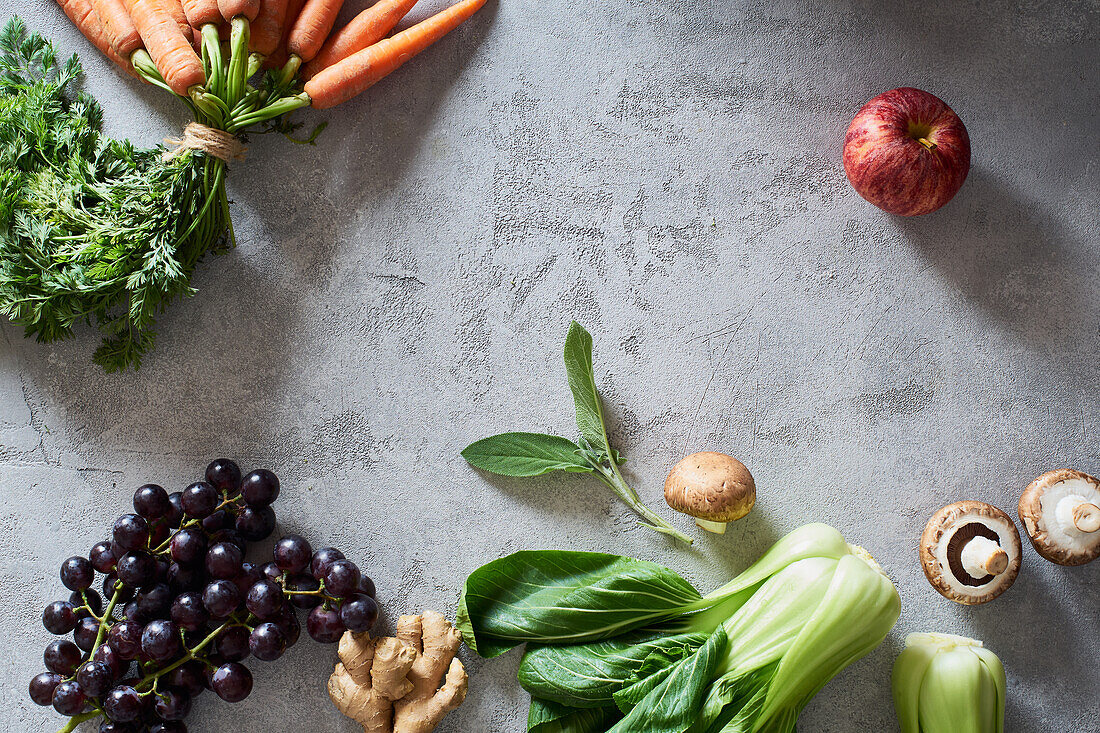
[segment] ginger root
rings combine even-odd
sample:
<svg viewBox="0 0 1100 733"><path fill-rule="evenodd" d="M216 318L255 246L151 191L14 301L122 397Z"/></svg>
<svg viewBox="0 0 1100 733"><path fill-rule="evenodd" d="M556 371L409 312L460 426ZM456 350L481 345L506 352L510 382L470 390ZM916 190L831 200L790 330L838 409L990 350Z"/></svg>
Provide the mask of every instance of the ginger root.
<svg viewBox="0 0 1100 733"><path fill-rule="evenodd" d="M368 633L354 634L346 631L340 642L338 652L340 660L328 682L328 691L336 707L345 715L359 722L366 733L431 733L448 713L464 702L469 680L462 664L455 656L462 641L461 633L436 611L426 611L420 616L402 616L398 622L396 638L371 638Z"/></svg>

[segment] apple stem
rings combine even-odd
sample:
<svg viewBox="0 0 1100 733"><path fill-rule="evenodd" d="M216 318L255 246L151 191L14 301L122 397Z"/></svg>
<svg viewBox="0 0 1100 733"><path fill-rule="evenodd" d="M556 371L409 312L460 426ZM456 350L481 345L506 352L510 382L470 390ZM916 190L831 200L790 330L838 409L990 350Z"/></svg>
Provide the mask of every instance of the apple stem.
<svg viewBox="0 0 1100 733"><path fill-rule="evenodd" d="M918 142L925 146L929 151L933 151L937 148L937 144L931 141L924 137L918 138Z"/></svg>

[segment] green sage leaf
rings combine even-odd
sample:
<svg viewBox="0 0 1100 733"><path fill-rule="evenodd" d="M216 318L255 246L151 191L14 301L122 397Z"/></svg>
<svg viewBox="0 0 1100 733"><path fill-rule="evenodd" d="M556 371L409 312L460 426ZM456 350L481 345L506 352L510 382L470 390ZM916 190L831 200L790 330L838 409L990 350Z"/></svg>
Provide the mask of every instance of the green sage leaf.
<svg viewBox="0 0 1100 733"><path fill-rule="evenodd" d="M574 399L577 426L583 439L591 448L608 456L615 456L608 442L600 397L595 383L592 354L593 344L591 335L578 322L573 321L568 332L564 349L564 358L569 386Z"/></svg>
<svg viewBox="0 0 1100 733"><path fill-rule="evenodd" d="M462 457L475 467L495 474L513 477L530 477L542 475L557 470L569 472L592 472L594 468L581 457L579 446L566 438L536 433L509 432L482 439L467 446L461 453Z"/></svg>

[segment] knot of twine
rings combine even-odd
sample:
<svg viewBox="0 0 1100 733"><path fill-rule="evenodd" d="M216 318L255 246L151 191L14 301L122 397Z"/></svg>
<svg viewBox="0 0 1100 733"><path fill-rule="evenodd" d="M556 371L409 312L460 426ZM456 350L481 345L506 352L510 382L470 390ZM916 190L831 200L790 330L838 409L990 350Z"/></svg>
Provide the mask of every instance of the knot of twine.
<svg viewBox="0 0 1100 733"><path fill-rule="evenodd" d="M174 158L187 150L197 150L225 162L232 160L243 160L247 149L236 136L231 133L204 125L197 122L190 122L184 129L182 139L165 138L165 143L174 147L163 154L166 159Z"/></svg>

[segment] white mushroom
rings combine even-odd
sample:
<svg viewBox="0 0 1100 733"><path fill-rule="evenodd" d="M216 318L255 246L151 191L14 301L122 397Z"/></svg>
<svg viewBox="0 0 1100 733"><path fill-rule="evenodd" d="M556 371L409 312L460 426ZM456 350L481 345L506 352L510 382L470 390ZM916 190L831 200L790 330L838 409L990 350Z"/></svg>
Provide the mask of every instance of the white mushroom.
<svg viewBox="0 0 1100 733"><path fill-rule="evenodd" d="M717 452L699 452L687 456L675 465L666 479L664 490L665 499L672 509L694 516L698 526L708 531L720 534L725 532L726 524L747 515L754 506L756 494L754 479L748 469L736 458Z"/></svg>
<svg viewBox="0 0 1100 733"><path fill-rule="evenodd" d="M921 537L920 554L923 569L931 585L946 598L965 605L975 605L993 600L1012 585L1019 571L1021 555L1021 541L1012 519L999 509L983 502L961 501L942 508L930 519Z"/></svg>
<svg viewBox="0 0 1100 733"><path fill-rule="evenodd" d="M1021 496L1018 507L1019 517L1036 551L1043 557L1055 563L1068 566L1085 564L1100 556L1100 480L1085 473L1068 469L1060 469L1043 474L1029 485Z"/></svg>

